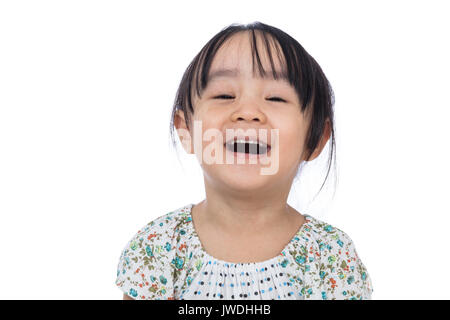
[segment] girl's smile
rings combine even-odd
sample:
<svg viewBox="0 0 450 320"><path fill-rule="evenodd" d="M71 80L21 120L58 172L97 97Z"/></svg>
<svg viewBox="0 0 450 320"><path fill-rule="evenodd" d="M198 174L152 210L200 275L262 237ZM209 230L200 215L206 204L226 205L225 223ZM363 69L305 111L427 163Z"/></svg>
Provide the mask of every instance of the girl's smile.
<svg viewBox="0 0 450 320"><path fill-rule="evenodd" d="M251 146L245 145L242 143L237 146L235 144L229 145L231 144L224 144L224 148L226 153L233 155L234 159L245 159L246 161L242 161L233 162L238 164L242 163L244 164L251 163L255 163L259 162L259 159L264 158L270 158L271 155L270 150L270 146L264 147L266 148L263 152L258 152L262 148L258 146ZM253 149L259 149L256 153ZM241 147L244 146L244 148Z"/></svg>

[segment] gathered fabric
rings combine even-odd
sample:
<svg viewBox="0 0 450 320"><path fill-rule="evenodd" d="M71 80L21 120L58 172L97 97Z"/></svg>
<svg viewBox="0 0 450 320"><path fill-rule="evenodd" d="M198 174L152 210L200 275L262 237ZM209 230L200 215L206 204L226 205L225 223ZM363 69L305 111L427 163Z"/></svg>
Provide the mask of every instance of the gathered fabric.
<svg viewBox="0 0 450 320"><path fill-rule="evenodd" d="M193 300L200 299L235 300L293 300L324 299L359 300L370 299L373 291L372 282L365 266L357 254L354 243L345 232L309 215L304 214L306 220L279 255L261 262L245 263L236 263L224 261L213 257L204 250L192 221L191 210L194 204L189 204L153 220L139 230L126 245L120 256L117 271L116 285L126 294L135 299L164 300Z"/></svg>

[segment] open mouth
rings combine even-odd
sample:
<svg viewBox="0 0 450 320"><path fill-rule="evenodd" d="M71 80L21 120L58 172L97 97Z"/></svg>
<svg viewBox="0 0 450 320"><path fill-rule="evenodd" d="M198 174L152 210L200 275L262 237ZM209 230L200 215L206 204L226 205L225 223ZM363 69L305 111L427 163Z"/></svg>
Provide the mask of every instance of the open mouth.
<svg viewBox="0 0 450 320"><path fill-rule="evenodd" d="M270 151L271 147L268 145L262 142L253 141L239 140L231 140L233 141L226 142L224 145L226 149L232 152L238 153L249 154L259 155L266 154Z"/></svg>

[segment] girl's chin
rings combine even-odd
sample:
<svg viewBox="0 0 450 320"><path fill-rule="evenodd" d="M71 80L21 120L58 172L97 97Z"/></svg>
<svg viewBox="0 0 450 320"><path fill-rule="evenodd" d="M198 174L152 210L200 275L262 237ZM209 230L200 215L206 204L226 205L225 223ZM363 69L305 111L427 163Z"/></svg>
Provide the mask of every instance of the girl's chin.
<svg viewBox="0 0 450 320"><path fill-rule="evenodd" d="M266 176L261 175L257 174L231 174L227 173L226 175L222 176L222 183L227 186L228 189L239 192L254 192L260 190L266 190L271 187L274 183L270 183L270 179Z"/></svg>

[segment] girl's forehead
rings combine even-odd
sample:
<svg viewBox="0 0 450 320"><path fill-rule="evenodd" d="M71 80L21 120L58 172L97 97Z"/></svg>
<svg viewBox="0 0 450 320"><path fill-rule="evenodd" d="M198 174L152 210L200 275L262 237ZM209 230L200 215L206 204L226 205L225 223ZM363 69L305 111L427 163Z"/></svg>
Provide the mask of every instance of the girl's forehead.
<svg viewBox="0 0 450 320"><path fill-rule="evenodd" d="M208 75L207 82L213 82L217 80L230 79L236 79L242 77L248 76L252 73L247 70L242 70L239 68L228 68L217 68L211 69ZM275 70L273 71L265 69L265 75L263 76L257 73L252 75L253 77L266 79L267 80L275 80L274 75L273 77L273 72L275 72L275 76L277 80L282 81L289 83L288 75L285 71L281 70Z"/></svg>
<svg viewBox="0 0 450 320"><path fill-rule="evenodd" d="M282 62L280 61L278 52L276 47L270 42L270 55L272 59L270 59L267 44L257 36L257 40L256 49L251 46L251 38L244 33L239 35L235 35L225 41L215 54L208 72L208 81L223 78L236 78L244 76L265 77L273 78L275 72L275 77L283 80L287 80L287 73ZM259 60L264 71L260 70L257 60Z"/></svg>

